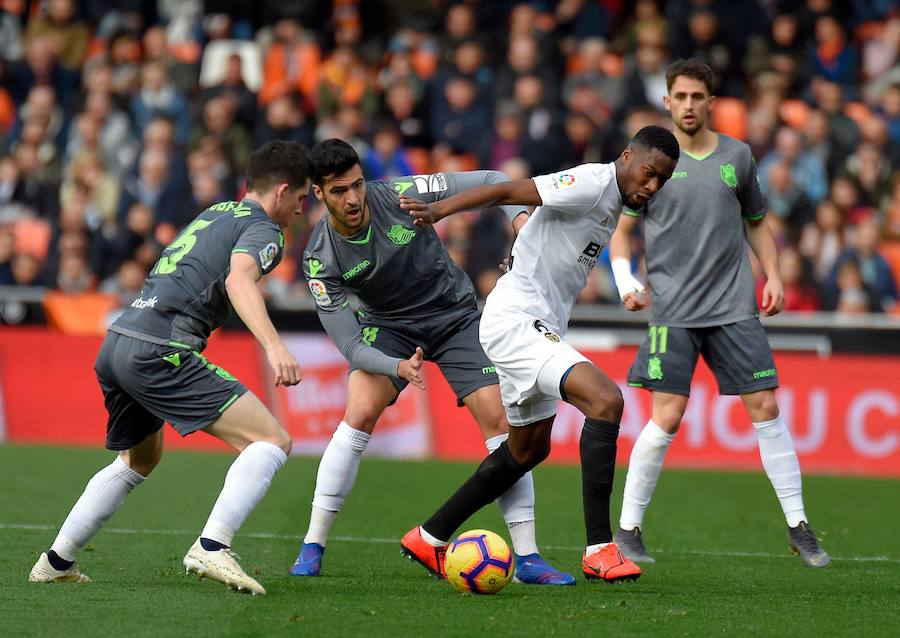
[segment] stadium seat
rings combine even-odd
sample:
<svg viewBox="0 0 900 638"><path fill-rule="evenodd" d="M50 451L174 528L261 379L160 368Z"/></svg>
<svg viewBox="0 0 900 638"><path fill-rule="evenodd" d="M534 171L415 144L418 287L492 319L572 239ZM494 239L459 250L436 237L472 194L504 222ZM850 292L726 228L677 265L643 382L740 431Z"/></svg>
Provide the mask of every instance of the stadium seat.
<svg viewBox="0 0 900 638"><path fill-rule="evenodd" d="M44 299L44 309L50 327L70 335L104 335L107 328L107 315L119 306L118 296L94 292L89 292L77 294L69 294L59 291L49 291Z"/></svg>
<svg viewBox="0 0 900 638"><path fill-rule="evenodd" d="M43 263L47 255L52 231L49 223L41 219L28 217L17 220L13 226L15 253L29 253Z"/></svg>
<svg viewBox="0 0 900 638"><path fill-rule="evenodd" d="M716 98L715 105L712 111L712 129L739 140L746 140L747 134L747 106L745 102L738 98L722 96Z"/></svg>
<svg viewBox="0 0 900 638"><path fill-rule="evenodd" d="M431 160L430 151L423 148L414 147L406 149L406 156L412 169L414 170L416 174L425 174L430 173L431 167Z"/></svg>
<svg viewBox="0 0 900 638"><path fill-rule="evenodd" d="M782 120L789 126L793 128L802 130L806 125L810 111L810 106L801 100L795 99L788 99L783 101L779 109L779 114Z"/></svg>
<svg viewBox="0 0 900 638"><path fill-rule="evenodd" d="M233 54L240 55L242 63L241 67L244 81L249 89L254 92L258 92L262 82L262 58L258 47L255 42L236 40L214 40L207 45L204 50L201 64L199 80L201 87L208 87L217 85L222 81L228 58Z"/></svg>

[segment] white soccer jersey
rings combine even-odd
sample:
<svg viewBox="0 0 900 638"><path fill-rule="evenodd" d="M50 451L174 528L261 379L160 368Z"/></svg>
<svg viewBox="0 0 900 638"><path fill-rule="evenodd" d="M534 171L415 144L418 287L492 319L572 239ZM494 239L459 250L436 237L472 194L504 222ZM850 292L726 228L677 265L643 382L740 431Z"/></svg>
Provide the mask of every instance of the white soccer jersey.
<svg viewBox="0 0 900 638"><path fill-rule="evenodd" d="M552 331L561 335L565 334L573 306L599 256L617 225L623 204L616 180L615 163L580 165L564 171L533 177L543 204L535 210L517 238L512 250L513 264L511 271L500 278L496 287L489 295L488 302L511 310L523 312L545 322Z"/></svg>

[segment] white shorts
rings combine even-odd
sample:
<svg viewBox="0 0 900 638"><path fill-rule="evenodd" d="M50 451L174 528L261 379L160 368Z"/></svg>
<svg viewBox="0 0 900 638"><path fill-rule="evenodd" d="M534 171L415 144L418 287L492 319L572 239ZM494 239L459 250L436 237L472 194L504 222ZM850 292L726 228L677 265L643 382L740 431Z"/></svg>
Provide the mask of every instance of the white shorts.
<svg viewBox="0 0 900 638"><path fill-rule="evenodd" d="M482 314L479 330L481 344L487 356L496 367L504 407L511 426L523 426L556 415L558 401L562 398L559 386L564 374L574 365L590 360L569 345L543 321L521 312L496 307L488 302Z"/></svg>

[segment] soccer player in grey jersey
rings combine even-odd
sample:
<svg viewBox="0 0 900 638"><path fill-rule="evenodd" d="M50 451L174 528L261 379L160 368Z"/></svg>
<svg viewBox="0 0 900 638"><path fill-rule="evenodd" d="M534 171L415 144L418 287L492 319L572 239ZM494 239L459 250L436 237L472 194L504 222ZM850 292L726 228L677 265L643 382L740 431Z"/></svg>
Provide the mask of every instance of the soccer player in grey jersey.
<svg viewBox="0 0 900 638"><path fill-rule="evenodd" d="M247 195L242 201L217 203L196 217L165 250L142 287L140 296L111 326L98 355L95 368L109 414L106 447L119 453L112 463L94 475L66 519L49 551L41 554L28 579L33 582L91 582L75 565L76 554L121 506L127 494L145 480L162 458L162 420L167 421L183 436L201 429L234 447L240 453L226 475L224 486L202 531L182 561L186 569L219 581L236 590L264 595L265 589L242 569L230 547L236 532L267 490L275 473L282 467L291 448L291 438L257 397L225 370L211 363L201 353L211 332L222 324L233 308L263 346L277 385L293 386L302 380L298 363L283 344L269 318L255 282L278 265L283 253L282 229L299 210L309 191L311 167L305 149L297 143L276 141L263 146L250 157L247 169Z"/></svg>
<svg viewBox="0 0 900 638"><path fill-rule="evenodd" d="M304 254L302 265L324 329L351 364L346 411L324 453L319 466L309 526L291 573L298 576L319 576L329 530L354 485L362 455L380 415L409 382L422 389L420 370L424 359L435 361L455 392L459 405L466 405L479 424L489 452L499 447L508 436L508 424L501 404L497 375L479 343L479 317L472 282L452 260L434 229L417 227L399 204L401 193L429 201L441 200L469 187L508 180L502 173L487 171L408 176L389 181L364 181L358 154L346 143L335 138L320 143L310 151L315 170L314 191L329 211L313 231ZM534 488L530 472L496 500L509 527L517 558L515 577L520 582L550 585L574 585L574 577L551 568L539 555L534 533ZM523 207L503 207L512 223L524 223ZM358 316L350 307L344 290L352 291L361 303Z"/></svg>
<svg viewBox="0 0 900 638"><path fill-rule="evenodd" d="M642 286L631 273L629 236L643 218L647 268L652 301L648 335L629 373L628 384L652 391L652 417L637 439L630 458L617 541L623 552L635 561L654 562L644 547L642 536L643 517L655 487L667 449L677 431L687 405L694 368L701 354L717 378L720 394L740 395L753 423L764 468L774 488L787 521L790 546L809 567L827 567L831 562L809 528L803 504L800 469L794 446L776 403L777 375L770 347L760 322L745 237L768 277L761 297L765 315L776 315L783 306L783 290L777 266L775 241L765 221L765 206L759 189L755 163L746 144L708 129L707 119L714 102L712 91L715 77L709 66L693 60L674 62L667 71L668 94L664 99L665 108L670 111L682 155L668 184L639 210L625 210L609 247L617 287L626 309L637 311L647 305Z"/></svg>

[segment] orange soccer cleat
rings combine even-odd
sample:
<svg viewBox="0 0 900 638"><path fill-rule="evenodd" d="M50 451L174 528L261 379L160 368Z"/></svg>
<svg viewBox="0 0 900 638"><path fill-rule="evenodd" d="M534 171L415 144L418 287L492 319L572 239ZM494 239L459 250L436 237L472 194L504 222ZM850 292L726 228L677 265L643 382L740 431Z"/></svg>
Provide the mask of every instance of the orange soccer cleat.
<svg viewBox="0 0 900 638"><path fill-rule="evenodd" d="M611 543L598 550L584 556L582 562L583 574L587 580L601 580L610 583L628 580L637 580L641 574L641 569L633 562L624 556L615 543Z"/></svg>
<svg viewBox="0 0 900 638"><path fill-rule="evenodd" d="M421 564L436 578L442 579L446 578L445 568L446 546L438 547L431 545L421 536L420 527L417 526L404 535L401 541L401 554Z"/></svg>

